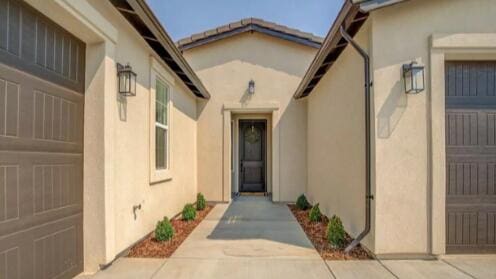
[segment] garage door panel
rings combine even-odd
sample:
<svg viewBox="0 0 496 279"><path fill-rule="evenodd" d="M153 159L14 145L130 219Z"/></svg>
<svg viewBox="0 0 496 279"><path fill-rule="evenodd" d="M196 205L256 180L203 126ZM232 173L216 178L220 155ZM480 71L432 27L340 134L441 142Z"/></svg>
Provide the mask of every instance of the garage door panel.
<svg viewBox="0 0 496 279"><path fill-rule="evenodd" d="M35 226L58 219L80 213L82 209L82 165L83 159L81 154L74 155L68 154L35 153L25 152L0 152L0 190L5 190L7 194L0 198L0 204L5 205L0 212L0 237L22 229L29 226Z"/></svg>
<svg viewBox="0 0 496 279"><path fill-rule="evenodd" d="M449 112L446 115L446 126L447 144L451 146L468 146L477 145L479 139L478 124L479 120L479 116L476 111L460 110Z"/></svg>
<svg viewBox="0 0 496 279"><path fill-rule="evenodd" d="M448 253L477 253L496 252L496 247L494 241L494 226L496 207L496 87L496 62L466 62L447 62L446 67L446 201L446 245Z"/></svg>
<svg viewBox="0 0 496 279"><path fill-rule="evenodd" d="M0 116L0 132L0 145L1 149L60 152L74 152L81 153L83 148L83 127L84 99L82 95L66 89L60 88L32 77L28 74L20 74L8 67L0 65L0 107L5 113Z"/></svg>
<svg viewBox="0 0 496 279"><path fill-rule="evenodd" d="M488 212L487 217L487 242L492 245L496 245L496 211L494 212Z"/></svg>
<svg viewBox="0 0 496 279"><path fill-rule="evenodd" d="M8 262L0 262L0 264L4 263L3 269L10 275L18 274L20 277L4 277L7 278L71 278L79 273L82 268L82 246L79 241L81 234L82 214L69 217L24 230L16 234L8 235L0 240L0 260L3 256ZM2 270L2 266L0 266L0 271Z"/></svg>
<svg viewBox="0 0 496 279"><path fill-rule="evenodd" d="M446 113L446 143L449 148L460 147L496 147L496 110L477 108L479 109L457 109L449 108ZM492 150L496 152L496 148Z"/></svg>
<svg viewBox="0 0 496 279"><path fill-rule="evenodd" d="M483 210L479 211L462 207L455 207L451 207L447 216L447 236L448 252L454 252L463 247L467 248L482 247L490 248L490 246L494 245L494 220L495 212L488 212Z"/></svg>
<svg viewBox="0 0 496 279"><path fill-rule="evenodd" d="M478 195L486 197L489 195L494 194L496 169L496 161L494 157L490 156L478 156L463 155L459 156L447 156L446 166L447 168L446 182L447 182L446 189L448 198L458 195Z"/></svg>
<svg viewBox="0 0 496 279"><path fill-rule="evenodd" d="M0 60L5 64L10 65L44 79L49 80L62 85L73 90L80 92L84 92L84 74L85 44L71 34L61 28L53 22L27 5L17 0L2 0L0 3L0 10L3 15L0 20Z"/></svg>

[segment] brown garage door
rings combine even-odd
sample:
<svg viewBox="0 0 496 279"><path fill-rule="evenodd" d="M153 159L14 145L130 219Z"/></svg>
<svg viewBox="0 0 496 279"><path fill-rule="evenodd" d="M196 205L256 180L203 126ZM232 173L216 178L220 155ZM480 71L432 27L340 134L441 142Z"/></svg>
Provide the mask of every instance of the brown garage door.
<svg viewBox="0 0 496 279"><path fill-rule="evenodd" d="M20 1L10 0L0 0L0 278L70 278L83 270L82 229L82 191L83 113L84 58L85 48L83 43Z"/></svg>
<svg viewBox="0 0 496 279"><path fill-rule="evenodd" d="M446 137L447 171L446 240L448 253L477 253L496 252L496 62L446 62Z"/></svg>

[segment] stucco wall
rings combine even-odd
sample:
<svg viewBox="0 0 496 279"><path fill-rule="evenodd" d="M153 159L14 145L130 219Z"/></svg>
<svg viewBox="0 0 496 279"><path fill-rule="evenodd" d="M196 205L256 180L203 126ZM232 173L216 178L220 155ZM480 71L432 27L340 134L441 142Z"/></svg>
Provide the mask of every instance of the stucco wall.
<svg viewBox="0 0 496 279"><path fill-rule="evenodd" d="M280 185L279 192L273 194L277 201L291 201L304 191L306 183L306 103L295 101L292 96L315 53L316 49L260 34L255 32L242 34L183 52L185 57L212 95L208 102L198 102L198 172L199 190L205 194L207 199L221 201L226 199L223 195L223 173L230 170L230 165L223 166L223 117L222 112L224 103L238 103L244 106L257 107L257 103L273 102L280 105L273 126L280 131L279 149ZM257 83L254 96L248 96L247 91L248 83L251 78Z"/></svg>
<svg viewBox="0 0 496 279"><path fill-rule="evenodd" d="M306 192L310 201L314 203L320 203L321 210L328 216L336 215L341 218L347 232L356 237L364 228L365 192L365 157L364 85L363 59L350 45L344 51L332 67L324 76L308 98L308 148L308 187ZM355 37L360 46L367 50L369 49L369 28L367 23ZM369 249L373 249L373 229L371 233L363 242Z"/></svg>
<svg viewBox="0 0 496 279"><path fill-rule="evenodd" d="M115 235L111 238L115 243L114 252L118 253L154 229L156 222L166 216L171 217L179 212L185 203L194 201L197 190L196 179L196 99L182 84L178 78L171 90L171 99L173 104L171 113L170 144L172 176L171 180L150 185L150 169L155 167L149 163L150 143L150 96L151 60L150 55L153 53L137 33L117 11L114 7L107 2L92 0L91 4L118 30L118 40L116 45L114 61L124 64L129 63L137 74L137 93L135 97L122 98L115 92L109 115L113 120L112 134L112 178L114 203L113 208L113 218ZM142 205L135 218L133 212L133 205ZM116 82L115 79L107 82Z"/></svg>
<svg viewBox="0 0 496 279"><path fill-rule="evenodd" d="M152 65L152 56L160 60L131 26L108 1L93 0L79 1L63 0L53 1L30 0L30 4L67 29L87 43L85 108L84 201L84 234L85 272L95 272L101 265L111 262L118 254L153 230L157 221L166 216L171 217L179 212L185 203L193 202L197 193L196 156L196 128L197 112L196 99L172 72L168 72L167 66L163 64L165 78L172 77L171 97L172 105L170 129L171 137L170 142L172 179L151 185L150 180L150 146L150 119L150 89ZM123 64L129 63L137 74L137 96L124 98L117 93L116 62ZM142 205L135 218L133 212L133 205Z"/></svg>
<svg viewBox="0 0 496 279"><path fill-rule="evenodd" d="M379 254L399 253L444 254L444 174L444 132L431 146L431 118L444 119L444 91L430 92L430 39L433 34L472 33L494 33L496 7L493 0L475 0L471 1L457 0L417 0L404 3L373 12L369 20L372 24L373 42L373 67L375 103L376 149L375 161L376 173L376 235L375 252ZM401 77L401 66L414 60L426 65L426 90L418 95L405 95ZM444 129L444 122L436 126L436 131ZM475 59L476 55L465 55L464 59ZM437 164L435 173L431 172L431 164ZM443 61L441 61L435 68L444 69ZM431 107L431 99L437 99L436 106ZM432 211L439 212L431 221ZM433 199L432 192L442 193ZM436 84L445 82L436 80Z"/></svg>

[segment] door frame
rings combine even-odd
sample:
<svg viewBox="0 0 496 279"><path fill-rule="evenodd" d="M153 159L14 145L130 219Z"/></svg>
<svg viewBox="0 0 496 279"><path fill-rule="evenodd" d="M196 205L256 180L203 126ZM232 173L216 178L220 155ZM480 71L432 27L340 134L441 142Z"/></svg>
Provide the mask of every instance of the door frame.
<svg viewBox="0 0 496 279"><path fill-rule="evenodd" d="M241 112L239 113L233 113L231 122L232 124L232 137L230 142L232 158L231 159L231 182L230 186L231 197L236 196L239 192L240 188L239 149L239 127L240 121L249 120L264 121L266 122L265 151L265 193L269 195L273 194L274 188L274 182L275 170L273 166L275 162L273 159L273 153L277 147L273 144L274 137L275 135L272 127L273 117L272 113L249 113Z"/></svg>
<svg viewBox="0 0 496 279"><path fill-rule="evenodd" d="M222 156L222 202L230 202L237 187L237 167L232 163L237 147L232 140L232 137L236 138L233 133L237 133L236 129L237 119L244 117L267 119L268 122L267 127L268 135L267 139L268 143L267 148L268 163L267 170L267 189L272 201L276 202L280 202L280 156L279 152L280 132L280 127L279 123L280 115L280 104L277 102L248 102L244 103L238 102L227 102L223 104L222 114L223 122L223 136L222 145L223 149Z"/></svg>
<svg viewBox="0 0 496 279"><path fill-rule="evenodd" d="M444 34L431 34L430 39L429 59L425 62L429 65L426 78L427 85L426 89L427 99L428 129L428 183L429 187L428 196L428 220L427 224L428 240L428 254L441 255L446 254L446 158L445 129L445 62L460 60L496 60L496 33L488 33L483 36L479 34L461 33Z"/></svg>
<svg viewBox="0 0 496 279"><path fill-rule="evenodd" d="M263 140L262 145L264 166L263 167L263 184L264 184L262 193L267 193L268 191L267 182L268 184L267 174L267 170L268 158L267 154L268 144L268 140L267 119L247 118L246 119L242 118L243 119L238 119L237 128L238 133L237 134L237 153L238 155L235 161L238 167L238 186L237 193L241 192L240 190L242 183L242 176L240 175L241 171L241 159L240 155L241 149L241 123L264 123Z"/></svg>

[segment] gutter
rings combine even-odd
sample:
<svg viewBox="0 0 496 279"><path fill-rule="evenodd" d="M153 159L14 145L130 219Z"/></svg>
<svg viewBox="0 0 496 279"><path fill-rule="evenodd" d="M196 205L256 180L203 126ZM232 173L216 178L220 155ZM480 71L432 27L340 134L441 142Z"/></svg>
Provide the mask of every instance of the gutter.
<svg viewBox="0 0 496 279"><path fill-rule="evenodd" d="M398 4L409 0L367 0L356 3L360 6L361 11L368 12L386 7Z"/></svg>
<svg viewBox="0 0 496 279"><path fill-rule="evenodd" d="M371 100L370 89L372 85L370 74L370 60L369 56L364 49L360 47L346 31L341 25L340 29L340 33L345 40L352 45L355 50L361 55L364 61L365 91L365 147L366 145L365 152L366 178L365 189L366 194L365 199L365 229L346 247L345 252L348 253L360 243L370 231L371 227L371 201L373 197L371 193L371 144L370 140L371 130L370 124Z"/></svg>

